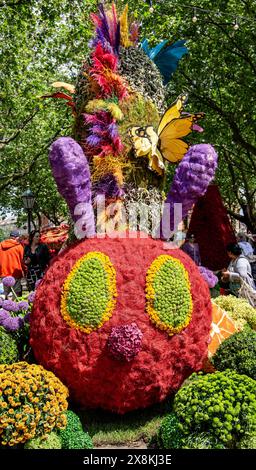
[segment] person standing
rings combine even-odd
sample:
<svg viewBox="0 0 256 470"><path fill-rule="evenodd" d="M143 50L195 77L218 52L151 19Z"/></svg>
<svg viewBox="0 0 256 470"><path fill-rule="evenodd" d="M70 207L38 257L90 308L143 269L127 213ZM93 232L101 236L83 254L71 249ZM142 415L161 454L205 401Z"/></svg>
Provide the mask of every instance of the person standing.
<svg viewBox="0 0 256 470"><path fill-rule="evenodd" d="M195 238L194 234L190 234L188 240L181 246L181 250L184 251L199 267L201 264L201 260L199 247L198 243L195 242Z"/></svg>
<svg viewBox="0 0 256 470"><path fill-rule="evenodd" d="M251 267L249 262L247 258L243 255L241 247L236 243L231 243L227 245L227 253L231 261L227 269L222 271L222 275L221 279L225 282L229 282L229 289L232 294L237 295L241 286L242 280L243 280L253 289L255 289L255 285L253 280Z"/></svg>
<svg viewBox="0 0 256 470"><path fill-rule="evenodd" d="M35 289L35 285L37 281L42 278L45 271L49 263L50 259L50 254L47 245L40 243L40 232L36 230L31 232L29 239L29 245L25 246L24 255L24 262L27 267L27 273L26 277L28 290L31 291Z"/></svg>
<svg viewBox="0 0 256 470"><path fill-rule="evenodd" d="M20 232L17 230L13 230L10 234L10 238L0 243L0 278L11 276L15 279L15 283L12 287L13 290L18 297L22 295L22 287L21 280L23 276L23 261L24 249L19 240L20 236ZM6 300L11 291L11 287L4 285L4 293Z"/></svg>

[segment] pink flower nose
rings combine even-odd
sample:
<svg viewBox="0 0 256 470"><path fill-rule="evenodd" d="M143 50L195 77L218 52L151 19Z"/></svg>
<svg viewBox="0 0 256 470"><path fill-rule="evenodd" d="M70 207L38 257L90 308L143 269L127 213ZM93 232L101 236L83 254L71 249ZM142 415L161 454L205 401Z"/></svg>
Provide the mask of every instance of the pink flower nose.
<svg viewBox="0 0 256 470"><path fill-rule="evenodd" d="M138 353L141 349L142 341L143 334L135 322L131 324L113 327L108 339L108 348L112 356L116 359L120 361L130 362Z"/></svg>

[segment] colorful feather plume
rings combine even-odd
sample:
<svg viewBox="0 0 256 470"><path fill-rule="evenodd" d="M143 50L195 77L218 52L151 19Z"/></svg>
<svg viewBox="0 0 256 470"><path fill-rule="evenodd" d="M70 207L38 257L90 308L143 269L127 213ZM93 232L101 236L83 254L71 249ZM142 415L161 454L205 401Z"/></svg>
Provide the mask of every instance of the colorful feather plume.
<svg viewBox="0 0 256 470"><path fill-rule="evenodd" d="M85 147L89 157L95 157L120 156L124 149L118 130L117 122L123 119L123 115L118 103L128 97L128 88L124 80L118 73L118 52L120 44L120 23L117 18L116 9L114 5L106 13L101 3L98 15L93 14L92 19L96 27L96 36L93 43L94 49L91 55L91 66L89 70L89 75L94 83L95 94L95 98L88 103L86 107L84 116L85 122L89 130L86 140Z"/></svg>
<svg viewBox="0 0 256 470"><path fill-rule="evenodd" d="M121 76L117 73L118 59L113 53L105 50L101 43L98 43L92 55L92 66L90 70L90 74L100 87L99 96L96 98L109 98L115 96L118 100L122 100L128 96L127 86Z"/></svg>
<svg viewBox="0 0 256 470"><path fill-rule="evenodd" d="M123 114L121 110L117 104L113 102L94 99L96 100L93 100L89 101L86 107L86 112L91 114L92 113L97 111L104 110L109 111L115 120L120 121L123 119Z"/></svg>
<svg viewBox="0 0 256 470"><path fill-rule="evenodd" d="M94 45L101 44L105 48L111 49L114 54L118 55L120 44L120 23L117 19L116 9L114 4L112 5L112 9L106 13L102 4L99 4L99 15L91 14L91 18L94 23L96 27L96 36L94 40Z"/></svg>
<svg viewBox="0 0 256 470"><path fill-rule="evenodd" d="M132 43L130 39L129 27L128 20L128 4L127 4L120 18L120 27L121 43L123 47L128 47L132 46Z"/></svg>
<svg viewBox="0 0 256 470"><path fill-rule="evenodd" d="M89 134L86 140L88 147L89 154L93 156L97 155L103 157L107 155L116 155L121 154L124 148L120 137L118 132L118 128L115 120L109 112L102 110L96 112L93 114L84 114L84 118L87 125L89 126L90 130Z"/></svg>

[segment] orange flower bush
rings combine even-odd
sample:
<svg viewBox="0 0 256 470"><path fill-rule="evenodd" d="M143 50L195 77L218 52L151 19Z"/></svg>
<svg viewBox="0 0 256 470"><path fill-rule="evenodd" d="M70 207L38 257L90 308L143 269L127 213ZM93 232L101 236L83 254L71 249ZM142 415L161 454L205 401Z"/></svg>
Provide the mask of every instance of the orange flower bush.
<svg viewBox="0 0 256 470"><path fill-rule="evenodd" d="M62 383L53 373L46 370L41 366L24 362L20 362L10 365L0 365L0 443L4 446L13 446L24 442L35 437L40 437L43 439L55 428L60 429L64 429L66 425L66 417L68 390Z"/></svg>

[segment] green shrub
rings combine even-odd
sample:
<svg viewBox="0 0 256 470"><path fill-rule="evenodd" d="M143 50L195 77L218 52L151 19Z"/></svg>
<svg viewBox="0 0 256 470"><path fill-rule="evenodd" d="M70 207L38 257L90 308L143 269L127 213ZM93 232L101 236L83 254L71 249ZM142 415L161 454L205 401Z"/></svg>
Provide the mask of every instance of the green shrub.
<svg viewBox="0 0 256 470"><path fill-rule="evenodd" d="M181 429L185 434L206 432L212 435L229 447L236 447L239 440L241 440L245 432L254 432L256 424L256 381L244 375L240 375L233 371L227 370L228 371L204 375L200 373L191 376L197 378L181 388L176 395L174 401L174 409L181 424Z"/></svg>
<svg viewBox="0 0 256 470"><path fill-rule="evenodd" d="M60 431L63 432L67 431L65 430L70 430L74 432L77 431L83 431L82 423L81 422L79 416L74 413L73 411L69 410L66 411L67 425L64 431Z"/></svg>
<svg viewBox="0 0 256 470"><path fill-rule="evenodd" d="M225 447L222 442L221 442L214 436L208 433L193 433L186 437L188 438L183 439L183 444L182 448L185 449L225 449Z"/></svg>
<svg viewBox="0 0 256 470"><path fill-rule="evenodd" d="M184 436L180 429L179 425L179 421L175 413L171 413L164 418L159 429L157 437L157 441L160 448L169 449L178 449L182 447L182 439Z"/></svg>
<svg viewBox="0 0 256 470"><path fill-rule="evenodd" d="M61 449L61 441L57 434L55 432L51 432L46 438L47 439L35 438L30 440L25 443L24 448L27 449Z"/></svg>
<svg viewBox="0 0 256 470"><path fill-rule="evenodd" d="M4 329L4 328L0 327L0 364L11 364L17 361L18 359L18 350L17 345L15 341Z"/></svg>
<svg viewBox="0 0 256 470"><path fill-rule="evenodd" d="M244 299L238 298L229 294L228 296L220 296L214 299L214 302L219 306L225 310L234 321L236 327L240 329L243 328L247 321L251 328L256 329L256 310Z"/></svg>
<svg viewBox="0 0 256 470"><path fill-rule="evenodd" d="M230 369L234 370L238 373L247 375L255 380L256 380L256 332L248 328L240 332L234 334L221 343L212 359L215 369L222 371L226 369Z"/></svg>
<svg viewBox="0 0 256 470"><path fill-rule="evenodd" d="M67 449L91 449L93 448L93 444L89 434L82 431L71 433L70 433L65 437L64 442L62 439L62 448Z"/></svg>
<svg viewBox="0 0 256 470"><path fill-rule="evenodd" d="M239 443L238 447L241 449L256 449L256 432L249 434L245 434L244 436Z"/></svg>
<svg viewBox="0 0 256 470"><path fill-rule="evenodd" d="M84 433L82 425L79 417L75 413L70 410L66 412L67 421L67 425L65 429L60 431L59 434L61 441L63 449L81 449L94 448L90 437L87 433Z"/></svg>

